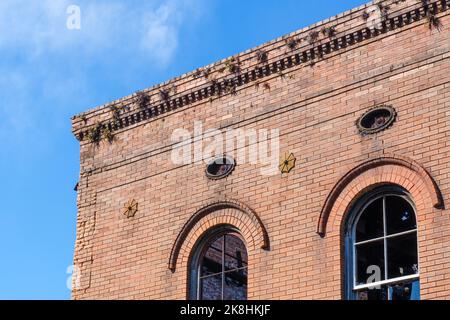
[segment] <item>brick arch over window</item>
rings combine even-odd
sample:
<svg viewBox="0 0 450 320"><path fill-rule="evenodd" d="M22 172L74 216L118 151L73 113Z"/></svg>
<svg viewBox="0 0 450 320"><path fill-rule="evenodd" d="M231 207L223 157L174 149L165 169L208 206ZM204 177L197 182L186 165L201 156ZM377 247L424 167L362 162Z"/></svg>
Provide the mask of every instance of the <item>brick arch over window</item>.
<svg viewBox="0 0 450 320"><path fill-rule="evenodd" d="M207 231L214 227L224 225L231 225L238 229L245 240L248 249L256 249L258 248L268 250L270 246L267 232L261 220L252 209L236 201L219 201L208 205L197 211L185 224L179 234L172 248L168 266L171 271L175 272L177 266L177 262L180 256L183 263L187 263L191 252L198 239Z"/></svg>
<svg viewBox="0 0 450 320"><path fill-rule="evenodd" d="M321 237L325 237L327 230L327 226L331 217L336 221L341 221L344 214L347 210L359 196L373 188L385 184L399 185L410 192L417 207L425 209L428 205L439 209L444 207L443 199L440 191L437 185L431 176L427 171L414 161L406 158L398 157L382 157L361 164L350 171L338 181L329 194L322 208L317 228L317 232Z"/></svg>

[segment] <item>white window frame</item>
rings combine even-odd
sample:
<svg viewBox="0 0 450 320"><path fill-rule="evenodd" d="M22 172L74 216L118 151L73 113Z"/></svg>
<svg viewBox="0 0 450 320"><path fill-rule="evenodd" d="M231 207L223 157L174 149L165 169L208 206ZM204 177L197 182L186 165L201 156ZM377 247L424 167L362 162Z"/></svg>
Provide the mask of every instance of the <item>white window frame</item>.
<svg viewBox="0 0 450 320"><path fill-rule="evenodd" d="M355 218L351 222L351 259L352 263L351 267L352 285L351 292L355 294L366 289L373 289L377 287L401 282L418 280L420 279L419 248L418 240L419 238L417 224L417 211L415 205L407 194L384 191L386 192L380 191L379 193L367 198L368 199L359 210ZM413 233L416 233L417 249L417 265L418 271L416 274L399 277L388 279L387 239L394 238ZM384 243L384 276L385 280L363 284L357 284L357 258L356 249L358 245L381 241L382 239ZM406 231L390 235L387 235L386 224L386 197L399 197L406 201L411 205L416 221L416 228ZM355 242L356 236L356 228L362 215L370 204L380 199L383 199L383 236L359 242ZM346 257L347 260L350 257Z"/></svg>

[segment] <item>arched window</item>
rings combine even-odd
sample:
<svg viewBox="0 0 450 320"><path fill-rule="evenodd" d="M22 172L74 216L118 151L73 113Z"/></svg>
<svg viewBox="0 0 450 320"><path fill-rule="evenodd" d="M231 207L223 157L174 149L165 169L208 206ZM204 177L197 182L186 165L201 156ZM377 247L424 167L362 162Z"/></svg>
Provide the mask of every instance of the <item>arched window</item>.
<svg viewBox="0 0 450 320"><path fill-rule="evenodd" d="M346 289L347 299L364 300L418 300L420 296L416 213L410 197L403 189L392 187L385 187L376 190L365 196L356 204L348 220L345 238L346 272Z"/></svg>
<svg viewBox="0 0 450 320"><path fill-rule="evenodd" d="M235 229L225 227L208 234L197 244L194 255L191 260L190 281L190 298L194 300L247 300L247 276L248 262L246 246L241 236Z"/></svg>

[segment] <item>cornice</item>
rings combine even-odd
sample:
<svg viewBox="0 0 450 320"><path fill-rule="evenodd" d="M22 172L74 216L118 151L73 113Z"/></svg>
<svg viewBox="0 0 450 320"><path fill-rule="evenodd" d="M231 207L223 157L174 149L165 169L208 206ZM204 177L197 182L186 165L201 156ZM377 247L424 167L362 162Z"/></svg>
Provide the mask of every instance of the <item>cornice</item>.
<svg viewBox="0 0 450 320"><path fill-rule="evenodd" d="M368 40L373 39L393 30L399 29L425 19L428 11L436 14L448 11L450 4L450 0L430 1L429 5L423 5L421 0L416 4L403 8L385 17L379 29L370 28L365 25L351 28L343 32L338 32L335 36L307 45L270 59L264 63L256 63L246 68L242 68L239 73L227 75L213 81L208 81L197 87L175 95L166 101L161 100L156 103L141 107L135 106L136 94L129 96L80 115L73 118L73 132L78 140L82 141L88 136L89 132L96 128L101 132L115 133L120 130L192 104L219 98L225 95L234 93L240 88L252 83L256 84L267 78L298 66L310 64L327 56ZM343 22L338 20L350 15L361 12L372 5L387 1L374 1L323 21L284 37L274 40L256 48L248 50L235 58L250 54L285 41L293 36L306 35L308 31L320 31L319 27L329 26ZM94 124L83 125L84 118L93 113L111 113L111 108L117 111L115 116ZM150 89L143 91L147 94L151 93L155 94L156 89L169 88L179 81L185 79L192 79L197 72L194 71ZM226 59L201 69L206 70L222 66L231 59ZM356 18L352 17L347 22Z"/></svg>

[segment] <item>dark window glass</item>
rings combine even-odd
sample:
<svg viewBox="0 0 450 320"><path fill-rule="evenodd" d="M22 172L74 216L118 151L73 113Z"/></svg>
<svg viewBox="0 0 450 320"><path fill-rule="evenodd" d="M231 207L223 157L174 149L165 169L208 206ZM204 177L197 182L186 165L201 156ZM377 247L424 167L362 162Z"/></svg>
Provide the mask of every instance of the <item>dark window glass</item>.
<svg viewBox="0 0 450 320"><path fill-rule="evenodd" d="M226 273L225 277L224 300L247 300L247 275L246 270L240 270Z"/></svg>
<svg viewBox="0 0 450 320"><path fill-rule="evenodd" d="M388 275L389 279L410 275L417 274L418 272L417 240L417 236L416 232L410 234L399 236L387 239L387 251L388 271Z"/></svg>
<svg viewBox="0 0 450 320"><path fill-rule="evenodd" d="M212 245L210 245L203 257L203 260L201 266L201 275L202 277L222 272L222 257L223 237L218 238Z"/></svg>
<svg viewBox="0 0 450 320"><path fill-rule="evenodd" d="M362 290L357 292L356 297L357 300L398 300L402 301L413 300L419 300L420 296L420 290L419 281L415 279L415 281L407 283L399 283L385 286L375 287L376 288Z"/></svg>
<svg viewBox="0 0 450 320"><path fill-rule="evenodd" d="M244 243L238 235L229 233L214 239L204 251L203 256L200 257L200 272L198 280L200 287L198 298L204 300L247 300L247 265L248 261L246 248Z"/></svg>
<svg viewBox="0 0 450 320"><path fill-rule="evenodd" d="M225 259L225 271L232 270L247 267L247 252L244 244L239 238L232 236L226 236Z"/></svg>
<svg viewBox="0 0 450 320"><path fill-rule="evenodd" d="M380 106L370 110L363 115L357 122L357 126L359 130L362 134L373 134L381 131L387 128L394 122L396 118L396 114L395 109L390 106Z"/></svg>
<svg viewBox="0 0 450 320"><path fill-rule="evenodd" d="M378 288L367 289L360 291L357 292L357 300L361 300L365 301L370 300L388 300L388 287L384 286L382 286Z"/></svg>
<svg viewBox="0 0 450 320"><path fill-rule="evenodd" d="M219 179L224 178L231 173L235 166L235 160L230 157L221 157L214 160L207 165L206 172L207 177L211 179Z"/></svg>
<svg viewBox="0 0 450 320"><path fill-rule="evenodd" d="M419 280L415 280L415 281L407 283L402 283L394 284L389 287L389 296L390 300L420 300L420 284Z"/></svg>
<svg viewBox="0 0 450 320"><path fill-rule="evenodd" d="M377 240L377 241L359 245L356 246L357 266L357 284L367 284L369 277L373 276L373 272L370 267L379 267L380 273L380 277L379 281L385 280L385 276L384 247L384 240Z"/></svg>
<svg viewBox="0 0 450 320"><path fill-rule="evenodd" d="M220 300L222 296L222 278L220 274L216 275L201 279L201 300Z"/></svg>
<svg viewBox="0 0 450 320"><path fill-rule="evenodd" d="M410 204L405 200L401 198L397 197L386 197L386 215L387 235L390 235L416 229L416 220L414 211Z"/></svg>
<svg viewBox="0 0 450 320"><path fill-rule="evenodd" d="M411 300L412 289L412 285L411 283L409 284L397 284L391 287L390 286L390 290L391 300L401 300L399 301L406 300Z"/></svg>
<svg viewBox="0 0 450 320"><path fill-rule="evenodd" d="M364 211L360 217L357 225L356 232L356 242L359 242L381 237L383 237L384 232L383 227L383 199L381 198L372 202Z"/></svg>

